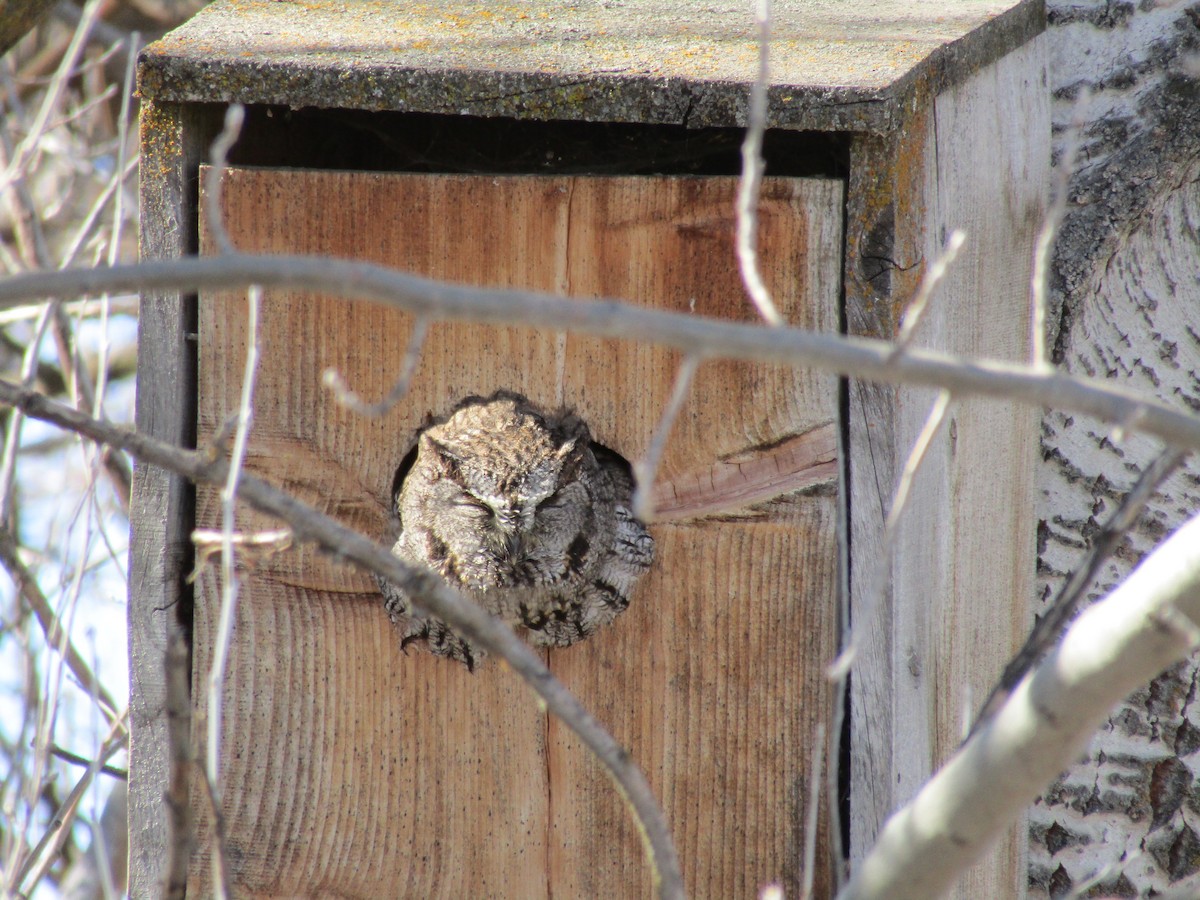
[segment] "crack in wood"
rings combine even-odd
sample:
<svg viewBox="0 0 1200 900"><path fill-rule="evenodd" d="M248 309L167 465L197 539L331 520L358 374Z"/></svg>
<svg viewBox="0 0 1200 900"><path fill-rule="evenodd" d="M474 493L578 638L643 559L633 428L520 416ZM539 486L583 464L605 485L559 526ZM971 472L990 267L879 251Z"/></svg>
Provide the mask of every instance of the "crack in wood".
<svg viewBox="0 0 1200 900"><path fill-rule="evenodd" d="M772 445L745 451L715 462L707 468L690 471L656 485L653 493L655 514L652 521L659 522L699 518L730 512L818 485L833 483L837 476L837 427L830 423Z"/></svg>

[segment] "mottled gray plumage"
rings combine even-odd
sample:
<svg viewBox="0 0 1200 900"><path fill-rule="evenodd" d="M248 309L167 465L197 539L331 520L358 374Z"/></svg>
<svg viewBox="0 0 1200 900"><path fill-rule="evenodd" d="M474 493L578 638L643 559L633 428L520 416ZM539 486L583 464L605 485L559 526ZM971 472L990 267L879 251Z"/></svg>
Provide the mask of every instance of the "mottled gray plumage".
<svg viewBox="0 0 1200 900"><path fill-rule="evenodd" d="M547 414L516 393L500 392L489 398L466 398L447 419L433 424L419 434L414 458L395 499L402 529L392 552L404 561L429 567L467 596L515 627L523 627L536 645L568 646L612 620L628 606L632 586L653 561L654 542L644 526L631 515L632 479L625 459L592 442L586 423L571 413ZM439 620L417 614L402 589L381 578L380 585L389 615L402 631L402 646L423 639L434 653L459 660L472 667L484 654Z"/></svg>

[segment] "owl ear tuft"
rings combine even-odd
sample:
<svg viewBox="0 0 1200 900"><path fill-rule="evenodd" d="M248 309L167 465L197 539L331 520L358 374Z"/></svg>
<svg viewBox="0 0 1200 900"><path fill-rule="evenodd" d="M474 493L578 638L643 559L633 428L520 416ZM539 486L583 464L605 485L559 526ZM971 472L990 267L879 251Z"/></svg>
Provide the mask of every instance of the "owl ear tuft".
<svg viewBox="0 0 1200 900"><path fill-rule="evenodd" d="M459 473L461 459L449 447L432 437L427 432L421 434L418 443L420 456L429 460L442 477L456 477Z"/></svg>
<svg viewBox="0 0 1200 900"><path fill-rule="evenodd" d="M559 477L560 481L572 480L578 477L584 465L586 453L590 443L585 440L581 441L577 435L565 441L557 450L555 455L561 462Z"/></svg>

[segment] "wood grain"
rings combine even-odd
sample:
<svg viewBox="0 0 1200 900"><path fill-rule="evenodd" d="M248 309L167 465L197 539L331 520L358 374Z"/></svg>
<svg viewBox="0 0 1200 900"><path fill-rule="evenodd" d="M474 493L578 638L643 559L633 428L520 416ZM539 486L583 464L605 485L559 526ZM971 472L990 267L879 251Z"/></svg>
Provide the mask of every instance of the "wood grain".
<svg viewBox="0 0 1200 900"><path fill-rule="evenodd" d="M185 583L192 556L188 535L193 516L193 490L186 480L151 466L136 465L132 487L129 595L130 716L129 807L130 838L129 889L132 896L159 895L169 838L164 796L167 790L170 764L166 711L165 657L170 634L191 624L191 590ZM142 171L156 174L141 181L139 248L142 261L174 259L196 251L195 170L213 132L212 115L203 108L147 103L140 114ZM195 329L196 297L168 291L142 293L138 327L138 382L134 423L141 432L176 445L191 446L195 438L196 414L195 346L187 338Z"/></svg>
<svg viewBox="0 0 1200 900"><path fill-rule="evenodd" d="M929 413L936 392L853 385L850 394L852 599L856 617L875 607L852 680L852 856L861 859L888 815L907 800L959 745L967 722L1029 630L1034 583L1036 419L1030 410L994 401L959 398L921 467L888 568L889 592L877 606L874 589L883 523L900 470ZM860 237L847 264L847 319L854 333L890 338L924 267L938 254L952 228L965 229L968 240L917 330L917 343L954 353L1020 360L1029 359L1029 281L1032 247L1043 213L1049 135L1047 102L1041 82L1046 50L1040 37L937 97L932 109L889 143L875 142L862 151L875 162L858 167L896 184L895 204L887 211L871 207L872 190L851 188L851 196L866 198L851 214L849 234L871 234L871 222L891 221L887 247ZM1024 831L1019 826L959 884L957 897L1018 896L1025 882ZM873 280L862 277L864 256L881 251L896 267Z"/></svg>
<svg viewBox="0 0 1200 900"><path fill-rule="evenodd" d="M495 662L476 674L422 652L402 653L370 579L303 548L265 561L246 577L224 699L222 808L235 890L247 896L511 896L640 895L649 886L640 843L618 795L562 727L548 720L511 673ZM719 518L678 518L654 527L660 557L629 611L611 629L578 646L549 653L552 667L642 763L675 829L689 887L696 896L745 896L772 879L796 889L811 735L828 712L820 669L835 652L836 500L828 454L796 451L797 437L827 435L836 420L836 381L778 367L704 364L671 436L662 474L688 485L724 463L754 473L756 515L741 517L736 502ZM535 288L581 296L622 295L665 308L750 320L732 257L733 179L439 176L233 169L224 176L223 204L233 242L246 251L331 252L467 283ZM389 542L388 494L400 455L417 427L467 394L510 387L549 407L568 403L584 414L598 440L635 459L655 429L678 359L672 352L635 343L443 322L432 325L410 394L383 419L365 419L338 405L320 382L332 365L368 400L384 395L394 379L413 323L401 313L317 296L269 292L264 300L260 371L248 468L369 534ZM767 279L788 319L811 328L837 329L842 199L841 182L769 179L764 186L761 244ZM220 294L200 301L199 426L202 442L236 407L245 338L244 299ZM218 594L207 576L198 590L194 670L198 711L215 628ZM773 504L759 474L782 461L785 503ZM197 525L212 528L219 519L215 491L198 493ZM208 891L207 841L193 865L191 891ZM243 510L241 527L273 525Z"/></svg>

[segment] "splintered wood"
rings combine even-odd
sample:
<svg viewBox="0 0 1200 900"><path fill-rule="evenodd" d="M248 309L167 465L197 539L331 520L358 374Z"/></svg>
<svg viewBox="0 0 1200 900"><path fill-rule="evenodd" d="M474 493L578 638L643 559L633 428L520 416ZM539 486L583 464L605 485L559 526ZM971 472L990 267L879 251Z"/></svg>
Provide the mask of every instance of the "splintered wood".
<svg viewBox="0 0 1200 900"><path fill-rule="evenodd" d="M513 673L493 659L476 673L415 648L402 652L371 578L300 545L245 571L225 688L220 790L227 857L234 891L243 896L641 896L652 889L642 843L619 794L570 730L546 714ZM836 381L800 370L715 361L702 365L670 437L660 473L657 560L626 613L599 635L548 656L550 667L629 751L648 777L673 829L689 890L696 896L753 896L761 885L779 881L793 897L799 883L812 739L831 709L821 669L836 653ZM694 315L754 320L733 262L733 178L510 177L231 170L223 178L225 226L241 251L349 256L457 282L631 300ZM635 461L648 446L670 391L679 354L640 343L457 322L432 322L409 394L383 418L364 418L341 405L321 380L331 366L368 402L387 394L399 372L414 320L400 311L323 296L268 290L263 300L260 365L247 469L390 546L389 494L402 452L426 416L442 414L464 396L513 388L543 407L573 406L599 441ZM844 185L830 180L767 179L760 218L760 250L765 278L788 322L817 330L837 330ZM199 439L202 447L237 408L245 346L246 304L241 293L202 296L199 329ZM193 689L201 717L219 606L217 578L207 573L197 595ZM198 784L192 791L202 837L188 890L208 894L213 833ZM198 491L197 528L220 527L217 491ZM816 884L827 884L825 813L822 809ZM267 529L279 524L242 508L239 529Z"/></svg>

